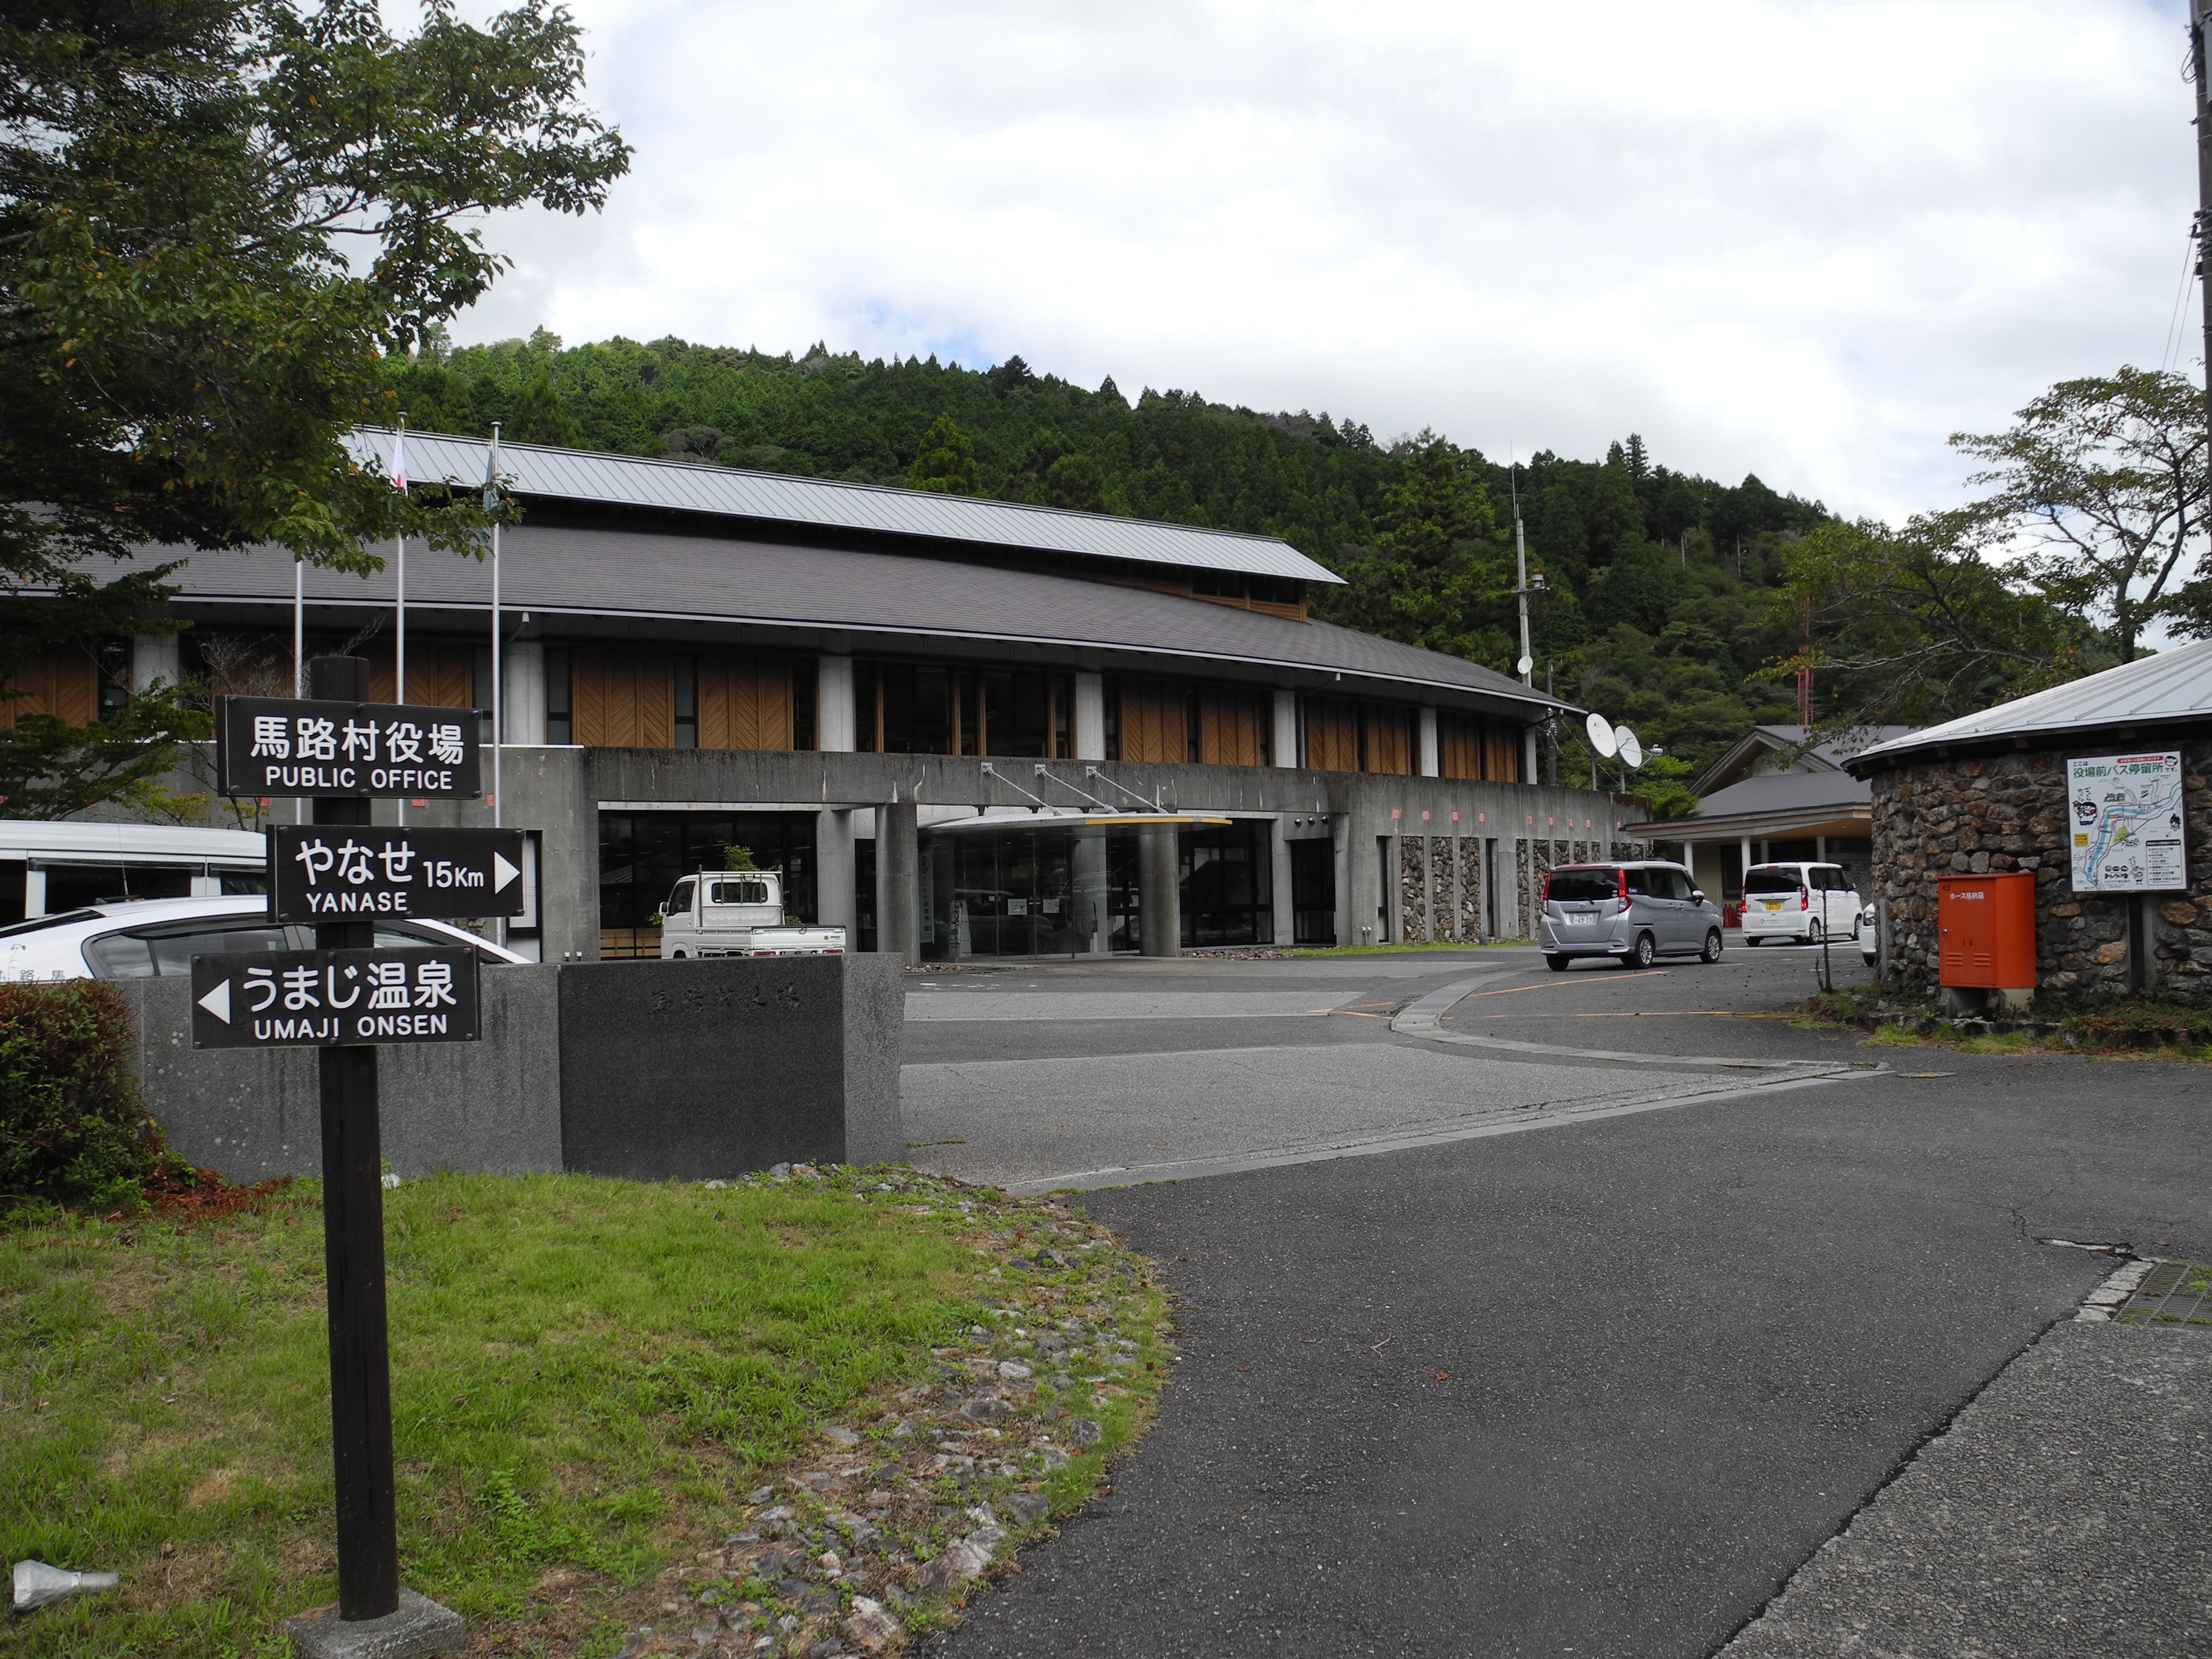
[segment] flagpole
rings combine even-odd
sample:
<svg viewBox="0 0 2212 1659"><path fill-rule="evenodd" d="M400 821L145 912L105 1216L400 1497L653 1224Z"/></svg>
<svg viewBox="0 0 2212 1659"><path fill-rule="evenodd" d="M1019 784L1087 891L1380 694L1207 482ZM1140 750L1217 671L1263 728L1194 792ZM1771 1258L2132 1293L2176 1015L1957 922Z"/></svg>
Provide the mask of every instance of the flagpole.
<svg viewBox="0 0 2212 1659"><path fill-rule="evenodd" d="M294 624L293 635L295 668L293 695L296 700L305 696L304 660L304 561L295 553L295 569ZM295 822L303 823L307 822L307 803L304 798L295 798Z"/></svg>
<svg viewBox="0 0 2212 1659"><path fill-rule="evenodd" d="M503 683L501 647L501 538L499 521L495 518L490 527L491 606L492 798L494 828L503 825ZM501 422L492 422L483 501L487 512L497 510L497 483ZM506 945L508 923L503 915L496 920L497 940Z"/></svg>
<svg viewBox="0 0 2212 1659"><path fill-rule="evenodd" d="M396 538L397 594L395 617L395 704L406 703L406 587L405 540L404 532ZM393 458L393 483L403 495L407 489L404 459L405 416L400 413ZM396 802L397 822L404 825L407 821L407 801L403 798Z"/></svg>

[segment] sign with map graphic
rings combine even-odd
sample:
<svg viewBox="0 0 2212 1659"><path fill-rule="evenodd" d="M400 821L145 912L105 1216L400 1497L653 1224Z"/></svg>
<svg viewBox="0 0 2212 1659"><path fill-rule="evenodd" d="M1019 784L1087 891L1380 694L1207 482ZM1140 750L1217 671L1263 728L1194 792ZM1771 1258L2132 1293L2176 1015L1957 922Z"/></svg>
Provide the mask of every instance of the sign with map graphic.
<svg viewBox="0 0 2212 1659"><path fill-rule="evenodd" d="M2081 893L2176 890L2186 887L2184 789L2179 753L2166 752L2071 759L2067 763L2072 889Z"/></svg>

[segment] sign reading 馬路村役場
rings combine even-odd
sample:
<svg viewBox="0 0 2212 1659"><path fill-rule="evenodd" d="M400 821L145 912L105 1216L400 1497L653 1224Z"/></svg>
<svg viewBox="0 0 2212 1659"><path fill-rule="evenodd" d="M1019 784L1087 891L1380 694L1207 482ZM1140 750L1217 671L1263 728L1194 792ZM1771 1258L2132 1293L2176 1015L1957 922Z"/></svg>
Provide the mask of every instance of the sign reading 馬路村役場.
<svg viewBox="0 0 2212 1659"><path fill-rule="evenodd" d="M2071 888L2081 892L2160 891L2186 887L2185 791L2178 750L2070 759L2067 762Z"/></svg>
<svg viewBox="0 0 2212 1659"><path fill-rule="evenodd" d="M516 916L525 914L523 833L520 830L309 825L272 825L266 834L272 920L280 922L331 923L359 916L405 915L431 918Z"/></svg>
<svg viewBox="0 0 2212 1659"><path fill-rule="evenodd" d="M481 796L477 711L465 708L234 696L216 700L218 788L226 794L260 797L468 799Z"/></svg>
<svg viewBox="0 0 2212 1659"><path fill-rule="evenodd" d="M478 1035L479 985L476 952L468 946L410 946L199 954L191 959L194 1048L353 1047L476 1040Z"/></svg>

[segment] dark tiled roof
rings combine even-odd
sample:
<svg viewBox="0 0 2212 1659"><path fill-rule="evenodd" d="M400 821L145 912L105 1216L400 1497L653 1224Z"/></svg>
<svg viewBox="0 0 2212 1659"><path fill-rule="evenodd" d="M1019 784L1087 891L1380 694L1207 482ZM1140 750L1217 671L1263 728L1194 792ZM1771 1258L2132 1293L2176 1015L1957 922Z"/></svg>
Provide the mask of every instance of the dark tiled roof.
<svg viewBox="0 0 2212 1659"><path fill-rule="evenodd" d="M867 550L811 547L653 531L524 524L502 532L502 604L517 611L641 623L664 619L840 631L853 635L855 649L898 650L902 640L918 637L1085 647L1359 677L1413 690L1449 690L1536 707L1564 706L1502 674L1472 663L1322 623L1304 623L1199 599L1077 577ZM279 550L190 556L175 578L184 599L290 603L293 562ZM408 560L410 607L483 609L489 606L489 574L484 563L417 550ZM306 574L309 604L391 605L396 588L387 549L387 570L368 580L313 568Z"/></svg>
<svg viewBox="0 0 2212 1659"><path fill-rule="evenodd" d="M498 472L510 492L525 497L682 512L766 524L785 524L1183 567L1235 571L1328 584L1342 580L1278 538L842 481L749 471L702 462L647 459L534 445L504 444ZM409 432L404 468L410 483L439 481L476 486L485 481L490 446L484 440ZM350 434L349 447L361 464L389 476L396 434L386 428L361 428Z"/></svg>

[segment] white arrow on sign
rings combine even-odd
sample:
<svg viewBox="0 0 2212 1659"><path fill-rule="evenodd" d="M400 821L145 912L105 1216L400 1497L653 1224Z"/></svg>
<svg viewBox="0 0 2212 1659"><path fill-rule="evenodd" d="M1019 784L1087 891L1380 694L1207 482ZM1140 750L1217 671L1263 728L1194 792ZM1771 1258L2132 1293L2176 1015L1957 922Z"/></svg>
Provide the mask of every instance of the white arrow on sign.
<svg viewBox="0 0 2212 1659"><path fill-rule="evenodd" d="M520 869L505 860L503 856L495 853L493 862L493 870L495 879L495 891L501 891L520 874Z"/></svg>
<svg viewBox="0 0 2212 1659"><path fill-rule="evenodd" d="M228 1024L231 1022L231 981L226 977L212 990L198 1000L198 1005L223 1023Z"/></svg>

